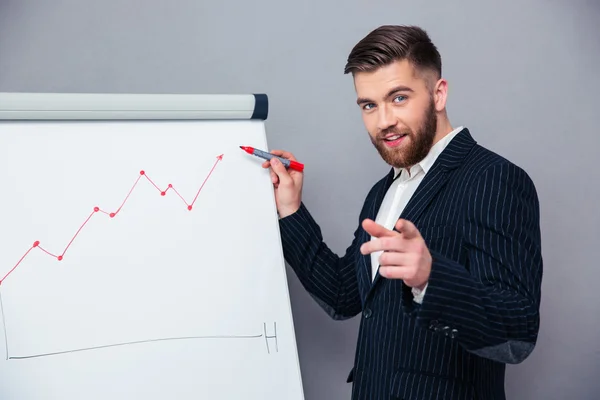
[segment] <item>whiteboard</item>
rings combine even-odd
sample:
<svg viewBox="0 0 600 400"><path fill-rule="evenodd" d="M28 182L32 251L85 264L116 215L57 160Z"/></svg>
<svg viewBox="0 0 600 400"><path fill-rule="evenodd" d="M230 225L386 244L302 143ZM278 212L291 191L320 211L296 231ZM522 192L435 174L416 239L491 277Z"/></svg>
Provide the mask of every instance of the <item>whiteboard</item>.
<svg viewBox="0 0 600 400"><path fill-rule="evenodd" d="M242 152L240 144L267 150L264 115L256 117L256 96L210 96L44 95L35 94L18 97L0 96L0 178L3 192L0 217L0 292L2 325L0 347L0 399L88 400L103 399L236 399L287 400L304 399L276 211L269 173L260 166L262 160Z"/></svg>

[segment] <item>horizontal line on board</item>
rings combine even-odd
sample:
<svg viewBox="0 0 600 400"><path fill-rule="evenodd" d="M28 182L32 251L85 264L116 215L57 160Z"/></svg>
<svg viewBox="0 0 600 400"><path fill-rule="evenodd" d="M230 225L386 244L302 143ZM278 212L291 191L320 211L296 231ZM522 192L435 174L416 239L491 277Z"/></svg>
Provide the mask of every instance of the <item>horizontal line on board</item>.
<svg viewBox="0 0 600 400"><path fill-rule="evenodd" d="M119 343L92 347L68 350L64 351L41 354L25 356L11 356L7 358L16 360L21 359L26 359L44 357L79 352L122 346L146 343L164 341L186 340L207 339L249 339L262 338L262 333L257 335L222 335L200 336L175 337L143 340Z"/></svg>

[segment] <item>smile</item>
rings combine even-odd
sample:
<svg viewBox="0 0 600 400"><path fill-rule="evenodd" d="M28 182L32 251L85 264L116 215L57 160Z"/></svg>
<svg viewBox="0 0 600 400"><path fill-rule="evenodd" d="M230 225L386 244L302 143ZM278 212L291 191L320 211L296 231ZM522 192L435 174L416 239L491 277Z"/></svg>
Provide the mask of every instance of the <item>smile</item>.
<svg viewBox="0 0 600 400"><path fill-rule="evenodd" d="M407 135L408 134L397 134L393 135L390 135L384 138L383 137L383 142L389 147L394 147L400 144Z"/></svg>
<svg viewBox="0 0 600 400"><path fill-rule="evenodd" d="M392 142L397 140L407 135L405 134L399 134L395 135L392 135L385 138L384 137L384 141Z"/></svg>

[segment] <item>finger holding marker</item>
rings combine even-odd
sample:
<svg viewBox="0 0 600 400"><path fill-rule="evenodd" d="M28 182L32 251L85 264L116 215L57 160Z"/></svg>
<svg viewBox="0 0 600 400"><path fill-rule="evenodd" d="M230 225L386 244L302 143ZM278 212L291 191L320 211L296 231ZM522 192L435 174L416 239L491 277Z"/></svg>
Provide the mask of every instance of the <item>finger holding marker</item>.
<svg viewBox="0 0 600 400"><path fill-rule="evenodd" d="M262 166L264 167L262 168L269 168L269 171L272 183L276 186L274 187L277 188L280 182L277 173L271 167L271 161L265 161Z"/></svg>
<svg viewBox="0 0 600 400"><path fill-rule="evenodd" d="M279 185L279 178L277 174L273 170L271 167L271 160L267 160L262 163L262 168L271 168L270 173L271 179L274 185ZM270 153L276 156L281 157L287 159L291 161L297 161L293 154L289 152L281 150L274 150L270 152ZM290 171L290 173L294 173L294 171Z"/></svg>
<svg viewBox="0 0 600 400"><path fill-rule="evenodd" d="M301 204L304 165L298 162L292 153L280 150L275 150L269 153L246 146L239 146L245 151L250 154L260 157L266 160L262 164L262 168L269 168L271 180L275 190L275 198L278 214L282 218L292 214L298 210Z"/></svg>
<svg viewBox="0 0 600 400"><path fill-rule="evenodd" d="M281 150L271 150L270 154L287 159L291 161L293 161L297 162L297 160L293 154L289 152ZM270 163L269 160L267 160L263 162L262 166L266 168L270 167Z"/></svg>
<svg viewBox="0 0 600 400"><path fill-rule="evenodd" d="M275 187L275 195L278 212L280 217L285 217L294 213L300 208L302 193L302 181L303 173L296 171L287 169L278 158L273 158L270 160L271 168L271 173L275 173L279 183Z"/></svg>
<svg viewBox="0 0 600 400"><path fill-rule="evenodd" d="M278 156L283 156L283 154L284 152L280 150L275 150L271 151L271 154ZM271 167L271 163L270 160L266 160L262 163L262 167L265 168L269 168Z"/></svg>
<svg viewBox="0 0 600 400"><path fill-rule="evenodd" d="M273 158L269 161L271 168L271 173L276 175L279 181L279 185L293 185L293 180L285 166L277 158Z"/></svg>

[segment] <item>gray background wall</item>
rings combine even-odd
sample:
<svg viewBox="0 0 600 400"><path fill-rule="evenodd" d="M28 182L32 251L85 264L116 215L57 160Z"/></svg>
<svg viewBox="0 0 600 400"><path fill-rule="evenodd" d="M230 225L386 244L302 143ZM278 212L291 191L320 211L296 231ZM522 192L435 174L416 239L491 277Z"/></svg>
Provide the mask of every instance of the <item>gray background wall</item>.
<svg viewBox="0 0 600 400"><path fill-rule="evenodd" d="M600 214L597 203L600 187L596 158L600 145L597 126L600 85L600 3L590 0L481 2L477 1L298 1L102 0L0 0L0 91L176 93L269 93L271 107L267 128L271 148L286 148L307 164L304 199L320 223L328 245L341 253L349 243L366 190L387 170L369 142L356 107L351 77L341 74L348 53L354 43L379 24L418 24L427 29L443 54L444 75L450 81L449 112L454 125L467 125L478 141L524 167L535 180L541 201L545 272L543 284L542 325L537 349L523 364L508 367L506 387L509 399L596 399L600 390L600 309L598 252L600 233ZM331 321L302 289L292 271L288 270L306 399L348 399L351 388L344 381L352 363L358 319L342 322Z"/></svg>

